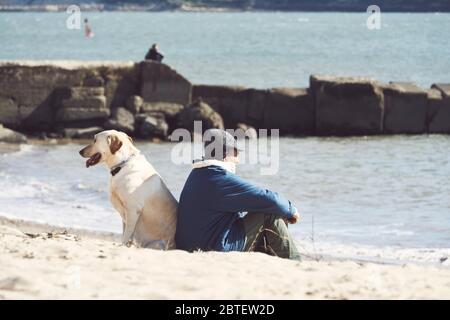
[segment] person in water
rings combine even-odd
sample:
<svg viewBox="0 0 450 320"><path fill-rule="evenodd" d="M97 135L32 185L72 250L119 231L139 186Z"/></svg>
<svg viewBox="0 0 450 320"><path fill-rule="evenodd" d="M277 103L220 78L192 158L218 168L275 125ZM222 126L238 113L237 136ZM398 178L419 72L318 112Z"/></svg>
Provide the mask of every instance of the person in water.
<svg viewBox="0 0 450 320"><path fill-rule="evenodd" d="M92 38L94 35L94 33L93 33L90 25L87 18L85 19L84 20L84 25L85 37L90 38Z"/></svg>
<svg viewBox="0 0 450 320"><path fill-rule="evenodd" d="M300 256L292 237L288 230L287 224L295 224L300 218L297 208L288 200L275 192L253 185L235 174L235 166L239 161L238 157L239 153L235 138L228 132L218 129L211 129L206 131L203 139L205 155L202 160L193 163L193 169L188 178L181 193L178 211L178 217L175 240L178 249L189 251L253 251L262 252L284 258L300 260Z"/></svg>
<svg viewBox="0 0 450 320"><path fill-rule="evenodd" d="M163 60L164 56L159 50L159 45L156 43L152 45L145 57L145 60L150 60L160 62Z"/></svg>

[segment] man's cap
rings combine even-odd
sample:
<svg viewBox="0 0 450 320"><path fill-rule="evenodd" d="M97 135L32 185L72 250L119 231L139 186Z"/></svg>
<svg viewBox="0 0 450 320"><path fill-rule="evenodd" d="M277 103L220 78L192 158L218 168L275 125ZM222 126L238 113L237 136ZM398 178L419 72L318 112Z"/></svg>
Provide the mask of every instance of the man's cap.
<svg viewBox="0 0 450 320"><path fill-rule="evenodd" d="M205 159L213 159L222 160L234 150L243 151L238 147L236 138L226 131L221 129L209 129L205 131L203 136L203 140L205 151Z"/></svg>

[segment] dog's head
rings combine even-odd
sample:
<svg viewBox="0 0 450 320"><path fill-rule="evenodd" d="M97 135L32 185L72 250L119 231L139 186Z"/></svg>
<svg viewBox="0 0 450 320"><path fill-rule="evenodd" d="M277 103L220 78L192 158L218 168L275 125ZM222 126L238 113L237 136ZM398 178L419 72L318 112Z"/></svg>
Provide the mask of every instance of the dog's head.
<svg viewBox="0 0 450 320"><path fill-rule="evenodd" d="M129 152L133 149L135 149L132 143L132 139L128 135L123 132L118 131L114 130L107 130L99 133L94 136L94 141L90 144L79 151L80 155L85 158L89 158L86 162L86 167L90 167L102 162L109 162L116 156L119 151L124 152Z"/></svg>

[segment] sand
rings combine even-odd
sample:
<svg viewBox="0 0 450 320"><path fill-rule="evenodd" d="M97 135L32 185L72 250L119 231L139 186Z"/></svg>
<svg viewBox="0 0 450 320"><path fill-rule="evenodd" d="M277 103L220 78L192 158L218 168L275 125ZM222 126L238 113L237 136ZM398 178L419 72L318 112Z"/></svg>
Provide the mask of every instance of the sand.
<svg viewBox="0 0 450 320"><path fill-rule="evenodd" d="M354 261L310 261L294 262L258 253L189 253L177 250L166 252L119 245L117 235L96 234L80 230L65 231L48 226L31 224L13 220L0 219L0 299L324 299L450 299L450 268L416 265L391 265Z"/></svg>

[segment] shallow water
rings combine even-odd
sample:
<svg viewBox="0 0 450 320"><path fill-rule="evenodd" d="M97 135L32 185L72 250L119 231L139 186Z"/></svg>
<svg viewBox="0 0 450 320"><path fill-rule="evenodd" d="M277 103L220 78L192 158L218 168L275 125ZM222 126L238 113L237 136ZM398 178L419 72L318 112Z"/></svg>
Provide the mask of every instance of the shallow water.
<svg viewBox="0 0 450 320"><path fill-rule="evenodd" d="M425 87L438 82L450 82L450 42L444 37L450 30L450 13L444 13L381 13L381 30L369 30L366 26L367 13L312 13L296 12L292 13L268 12L232 13L128 12L94 12L82 13L82 19L89 18L96 37L89 39L84 38L82 30L70 30L66 28L67 13L0 13L0 59L64 59L87 60L142 60L152 42L159 42L166 57L165 61L194 83L241 85L251 87L296 87L307 86L310 74L327 74L372 76L381 81L413 81Z"/></svg>
<svg viewBox="0 0 450 320"><path fill-rule="evenodd" d="M417 136L364 137L354 138L280 138L280 166L278 174L271 176L260 175L261 165L244 164L238 167L238 174L256 183L281 193L297 205L302 215L302 222L290 227L304 253L313 254L312 237L317 253L330 254L380 257L385 253L393 259L398 258L435 261L450 253L450 136L432 135ZM81 228L120 232L121 226L119 216L108 202L108 170L102 166L86 169L82 158L77 153L81 146L77 144L61 145L23 145L16 149L2 145L0 153L0 215ZM139 143L138 146L163 177L177 199L190 170L190 165L175 165L170 161L173 144L165 143L161 144Z"/></svg>

